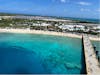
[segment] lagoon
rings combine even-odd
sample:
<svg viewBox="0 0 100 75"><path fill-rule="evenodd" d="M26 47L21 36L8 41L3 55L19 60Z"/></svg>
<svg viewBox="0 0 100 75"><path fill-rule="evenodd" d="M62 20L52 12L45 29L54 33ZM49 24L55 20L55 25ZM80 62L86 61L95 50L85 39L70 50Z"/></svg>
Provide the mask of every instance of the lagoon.
<svg viewBox="0 0 100 75"><path fill-rule="evenodd" d="M58 36L45 35L35 34L26 34L4 33L0 33L0 73L3 74L81 74L85 73L85 68L84 57L82 49L82 44L81 39L73 38Z"/></svg>

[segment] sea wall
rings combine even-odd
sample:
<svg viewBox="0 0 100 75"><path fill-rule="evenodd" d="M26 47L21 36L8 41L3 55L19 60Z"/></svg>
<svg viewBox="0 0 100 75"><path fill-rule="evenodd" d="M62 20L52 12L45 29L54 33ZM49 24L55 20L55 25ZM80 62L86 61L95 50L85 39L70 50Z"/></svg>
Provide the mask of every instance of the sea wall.
<svg viewBox="0 0 100 75"><path fill-rule="evenodd" d="M96 56L95 52L90 40L87 35L83 35L82 40L83 40L83 44L85 57L86 69L87 75L100 75L100 64L97 59Z"/></svg>

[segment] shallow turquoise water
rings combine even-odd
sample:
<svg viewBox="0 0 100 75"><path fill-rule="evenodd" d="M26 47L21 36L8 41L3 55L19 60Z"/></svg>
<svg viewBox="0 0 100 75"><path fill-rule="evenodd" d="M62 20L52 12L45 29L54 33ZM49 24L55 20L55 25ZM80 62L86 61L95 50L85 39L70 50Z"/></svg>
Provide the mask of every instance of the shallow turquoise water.
<svg viewBox="0 0 100 75"><path fill-rule="evenodd" d="M93 46L97 47L96 48L96 50L100 51L100 41L92 41Z"/></svg>
<svg viewBox="0 0 100 75"><path fill-rule="evenodd" d="M39 74L39 73L60 74L79 74L84 72L85 71L84 66L84 61L83 63L84 57L83 59L82 44L81 39L71 38L57 36L41 35L25 34L1 33L0 34L0 73L32 73L30 74L34 73Z"/></svg>

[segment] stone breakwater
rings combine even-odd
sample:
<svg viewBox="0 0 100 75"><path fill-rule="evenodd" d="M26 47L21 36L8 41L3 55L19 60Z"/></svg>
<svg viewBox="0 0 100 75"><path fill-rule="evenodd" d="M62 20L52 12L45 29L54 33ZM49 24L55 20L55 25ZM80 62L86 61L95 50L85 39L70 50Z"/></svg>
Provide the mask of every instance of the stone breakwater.
<svg viewBox="0 0 100 75"><path fill-rule="evenodd" d="M100 75L100 64L97 59L96 56L95 52L90 40L89 40L88 36L84 35L83 36L83 37L82 41L83 39L84 51L85 57L86 67L87 75Z"/></svg>

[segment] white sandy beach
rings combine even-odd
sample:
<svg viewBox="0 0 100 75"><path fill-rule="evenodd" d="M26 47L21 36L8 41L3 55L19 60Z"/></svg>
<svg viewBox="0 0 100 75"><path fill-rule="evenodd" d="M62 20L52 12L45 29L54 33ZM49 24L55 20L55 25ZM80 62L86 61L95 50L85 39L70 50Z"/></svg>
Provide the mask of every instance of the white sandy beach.
<svg viewBox="0 0 100 75"><path fill-rule="evenodd" d="M82 35L75 34L69 33L64 33L58 32L48 31L36 30L22 29L0 29L0 33L4 32L9 33L24 33L37 34L44 34L49 35L62 36L70 37L77 38L82 38ZM100 37L90 37L89 35L90 40L100 41Z"/></svg>

